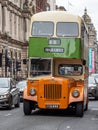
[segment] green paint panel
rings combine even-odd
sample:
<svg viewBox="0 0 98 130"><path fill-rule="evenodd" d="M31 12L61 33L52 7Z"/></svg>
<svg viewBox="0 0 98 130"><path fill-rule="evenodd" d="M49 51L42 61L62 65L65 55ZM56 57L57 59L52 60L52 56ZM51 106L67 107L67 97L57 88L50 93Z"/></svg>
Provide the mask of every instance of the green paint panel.
<svg viewBox="0 0 98 130"><path fill-rule="evenodd" d="M81 50L82 50L81 40L78 38L64 38L60 39L60 44L52 45L53 44L49 45L48 42L49 44L49 38L42 38L30 37L29 40L29 47L28 56L31 57L55 57L70 58L82 58L82 54ZM50 38L56 41L57 40L59 39L54 38Z"/></svg>

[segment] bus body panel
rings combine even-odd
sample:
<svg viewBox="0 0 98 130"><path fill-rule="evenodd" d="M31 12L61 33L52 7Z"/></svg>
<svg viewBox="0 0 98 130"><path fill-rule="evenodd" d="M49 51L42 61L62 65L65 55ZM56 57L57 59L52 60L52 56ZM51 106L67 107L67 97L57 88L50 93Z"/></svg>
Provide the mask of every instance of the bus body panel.
<svg viewBox="0 0 98 130"><path fill-rule="evenodd" d="M24 95L24 99L36 102L36 103L38 106L38 108L44 109L64 109L68 108L71 103L80 102L82 102L84 99L84 86L83 81L77 82L73 79L67 78L61 78L57 77L56 79L56 77L53 79L54 78L40 79L40 82L37 84L38 86L35 85L37 81L35 81L34 80L33 85L29 79L28 82L28 88L29 88L27 92L27 88L25 88ZM79 97L73 97L72 94L74 90L78 90L80 94ZM30 93L30 89L34 88L35 87L36 93L37 91L36 96L31 96ZM53 107L54 104L54 108Z"/></svg>
<svg viewBox="0 0 98 130"><path fill-rule="evenodd" d="M50 107L49 108L54 105L58 105L59 110L60 109L63 109L68 107L68 89L67 84L68 86L68 80L63 80L59 78L53 78L55 79L49 78L51 79L44 79L40 81L40 84L43 86L39 86L38 102L39 109L40 108L46 108Z"/></svg>
<svg viewBox="0 0 98 130"><path fill-rule="evenodd" d="M61 41L60 45L49 45L49 39L47 38L30 38L29 41L29 54L28 52L29 57L57 57L72 58L83 58L83 51L80 50L82 50L81 41L79 38L74 38L68 39L70 38L63 39L65 38L60 39L60 43ZM57 40L56 38L52 40Z"/></svg>
<svg viewBox="0 0 98 130"><path fill-rule="evenodd" d="M28 88L26 86L24 89L23 95L23 99L26 100L33 101L37 102L37 95L33 96L33 97L30 95L28 95L28 90L27 92Z"/></svg>
<svg viewBox="0 0 98 130"><path fill-rule="evenodd" d="M88 74L88 31L86 27L84 22L81 17L69 14L68 14L64 11L46 11L48 12L43 12L33 15L31 19L30 34L28 52L29 61L28 64L28 80L27 87L24 91L24 96L23 94L24 102L24 112L27 116L28 115L30 114L32 109L36 107L43 109L66 109L70 107L75 108L76 114L78 116L82 117L84 109L87 109L88 103L88 78L87 80ZM63 33L62 32L63 27L64 27L65 23L72 25L76 22L77 26L71 26L72 28L66 26L63 31ZM45 24L46 26L48 21L49 28L45 29ZM75 75L74 70L76 73L79 69L79 73ZM49 71L46 71L45 68L49 68ZM46 64L45 60L47 60L48 65ZM65 30L69 31L67 32L69 33L65 33ZM76 30L75 35L74 34L74 30ZM66 35L61 35L61 34L65 34ZM50 27L51 25L52 29Z"/></svg>

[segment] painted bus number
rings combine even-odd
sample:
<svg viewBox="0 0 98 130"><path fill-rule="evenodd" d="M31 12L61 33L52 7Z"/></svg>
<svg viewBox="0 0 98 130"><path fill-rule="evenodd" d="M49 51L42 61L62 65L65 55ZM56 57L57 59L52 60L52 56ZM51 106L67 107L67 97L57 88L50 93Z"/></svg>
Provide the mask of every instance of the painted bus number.
<svg viewBox="0 0 98 130"><path fill-rule="evenodd" d="M64 52L64 48L48 48L50 47L46 48L48 47L44 48L44 51L47 52L59 53L63 53Z"/></svg>

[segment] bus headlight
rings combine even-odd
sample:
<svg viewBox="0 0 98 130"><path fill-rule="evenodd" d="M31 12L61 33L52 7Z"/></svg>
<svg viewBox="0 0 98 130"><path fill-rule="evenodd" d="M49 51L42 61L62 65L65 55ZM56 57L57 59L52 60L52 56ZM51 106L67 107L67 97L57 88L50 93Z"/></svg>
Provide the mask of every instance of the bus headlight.
<svg viewBox="0 0 98 130"><path fill-rule="evenodd" d="M74 97L79 97L80 94L78 90L73 90L72 95Z"/></svg>
<svg viewBox="0 0 98 130"><path fill-rule="evenodd" d="M30 95L33 96L36 94L36 90L33 88L31 89L30 90Z"/></svg>

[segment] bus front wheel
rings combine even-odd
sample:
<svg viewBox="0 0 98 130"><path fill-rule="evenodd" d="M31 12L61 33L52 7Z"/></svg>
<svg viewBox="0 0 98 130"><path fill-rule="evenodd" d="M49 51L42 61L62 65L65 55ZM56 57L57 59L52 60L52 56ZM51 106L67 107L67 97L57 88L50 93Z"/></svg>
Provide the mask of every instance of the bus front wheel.
<svg viewBox="0 0 98 130"><path fill-rule="evenodd" d="M23 110L25 115L30 115L32 110L31 108L30 101L24 99L23 102Z"/></svg>
<svg viewBox="0 0 98 130"><path fill-rule="evenodd" d="M80 102L76 104L76 116L79 117L83 117L84 112L83 103Z"/></svg>

